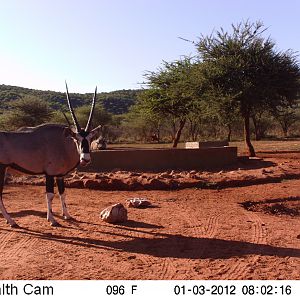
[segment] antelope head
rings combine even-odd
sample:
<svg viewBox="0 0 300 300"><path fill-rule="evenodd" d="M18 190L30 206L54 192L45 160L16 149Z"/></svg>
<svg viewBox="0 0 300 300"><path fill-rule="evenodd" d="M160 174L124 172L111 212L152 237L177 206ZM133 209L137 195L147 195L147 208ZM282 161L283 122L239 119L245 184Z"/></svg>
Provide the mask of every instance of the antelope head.
<svg viewBox="0 0 300 300"><path fill-rule="evenodd" d="M91 125L94 111L97 92L97 86L96 86L94 94L91 108L88 120L85 129L81 128L77 119L73 108L70 100L67 83L66 83L66 91L67 101L74 125L74 130L69 125L69 132L74 140L77 146L78 151L80 158L80 165L85 166L91 162L90 147L92 140L100 134L101 129L101 125L95 128L96 129L91 129Z"/></svg>

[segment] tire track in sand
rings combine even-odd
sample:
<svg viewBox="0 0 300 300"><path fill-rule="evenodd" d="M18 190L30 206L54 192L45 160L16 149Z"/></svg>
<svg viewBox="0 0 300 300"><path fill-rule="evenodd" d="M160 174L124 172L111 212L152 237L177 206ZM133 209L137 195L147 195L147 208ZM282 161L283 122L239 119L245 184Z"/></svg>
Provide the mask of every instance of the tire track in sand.
<svg viewBox="0 0 300 300"><path fill-rule="evenodd" d="M135 241L136 245L140 244L143 249L139 253L132 252L128 252L126 256L122 259L132 259L133 256L136 260L121 271L125 274L130 274L132 271L132 267L135 266L137 270L142 270L141 275L143 279L171 279L172 275L177 271L172 264L172 261L167 257L158 257L154 254L160 250L156 248L157 239L161 239L162 243L164 238L164 233L158 232L152 230L133 228L128 229L125 227L117 226L119 227L112 227L112 232L117 229L120 234L123 235L125 230L126 239L127 238L129 242ZM154 242L150 243L153 238Z"/></svg>
<svg viewBox="0 0 300 300"><path fill-rule="evenodd" d="M167 257L165 258L164 258L161 271L160 274L159 279L164 280L173 280L177 273L177 269L174 264L173 259Z"/></svg>
<svg viewBox="0 0 300 300"><path fill-rule="evenodd" d="M212 273L210 277L217 279L244 279L246 275L250 270L258 259L258 256L253 254L254 255L247 255L245 260L240 257L236 257L236 262L230 265L223 261L220 268L216 271L214 276ZM238 210L235 203L228 202L226 207L224 207L224 203L222 203L222 211L232 211L239 213L242 213L245 217L243 222L250 221L252 226L250 227L248 238L250 238L249 242L250 244L245 246L248 248L253 247L251 244L266 244L266 228L260 218L257 214L251 212L247 212L241 209L239 212L237 212ZM218 230L218 226L221 216L225 213L218 212L210 216L203 225L199 227L192 221L197 219L192 217L195 213L193 210L188 213L191 214L189 221L196 237L199 236L204 237L210 239L216 237ZM201 254L205 257L204 253L209 245L209 243L206 243L206 247L202 249ZM213 211L209 210L210 214ZM217 207L214 208L217 210Z"/></svg>
<svg viewBox="0 0 300 300"><path fill-rule="evenodd" d="M224 272L224 276L221 277L222 280L230 279L231 280L238 280L245 279L247 274L255 264L258 259L258 255L253 254L247 255L246 261L241 259L240 256L237 260L233 265ZM250 212L247 213L243 212L247 220L251 222L252 226L251 225L252 232L249 243L258 244L266 244L267 240L266 239L266 228L262 225L264 225L262 221L256 213ZM253 247L253 245L249 244L247 248Z"/></svg>
<svg viewBox="0 0 300 300"><path fill-rule="evenodd" d="M196 217L191 217L195 214L191 209L183 205L179 205L178 209L172 214L173 222L178 224L183 223L182 227L187 229L191 229L192 233L192 237L196 237L203 236L203 231L202 228L204 227L197 222L193 222L193 220L196 220ZM182 279L177 277L182 276L184 277L185 273L189 273L190 269L186 269L183 274L179 274L177 268L175 264L176 257L172 258L168 257L163 258L163 262L157 279L163 280ZM207 231L212 232L212 224L214 223L209 221L206 226L205 232ZM178 245L171 245L172 247L176 247ZM183 249L179 249L184 252L184 247ZM172 232L172 235L177 233Z"/></svg>
<svg viewBox="0 0 300 300"><path fill-rule="evenodd" d="M11 258L15 260L16 259L20 260L19 259L27 257L28 255L32 253L32 251L31 251L33 247L37 242L37 239L32 237L29 237L21 236L21 239L12 247L6 256L6 258L11 259Z"/></svg>
<svg viewBox="0 0 300 300"><path fill-rule="evenodd" d="M14 259L12 260L18 259L18 260L22 257L26 257L33 252L32 250L34 245L39 241L35 238L22 235L22 233L18 232L13 232L5 239L7 240L5 245L2 245L1 250L5 255L5 259L7 260Z"/></svg>
<svg viewBox="0 0 300 300"><path fill-rule="evenodd" d="M180 205L182 206L176 212L176 216L186 224L184 227L188 230L187 234L184 234L184 236L191 237L191 239L210 239L216 236L218 228L220 214L218 213L210 214L209 216L201 217L196 213L198 211L188 207ZM185 279L190 278L190 274L194 273L194 264L191 263L189 268L184 269L184 274L180 274L185 278L178 278L177 269L174 263L174 259L167 258L165 262L166 267L167 271L163 279L174 279L175 275L177 279ZM209 248L209 243L205 242L203 246L199 249L197 249L197 257L204 257L206 249ZM189 259L187 254L185 258ZM192 249L193 251L196 249Z"/></svg>
<svg viewBox="0 0 300 300"><path fill-rule="evenodd" d="M175 257L170 257L166 256L162 257L156 257L150 254L151 255L141 256L141 260L145 261L145 265L150 265L149 272L151 269L151 265L155 265L155 266L159 265L159 268L156 268L155 273L151 272L151 276L154 275L156 280L167 280L178 279L178 270L175 262L177 258ZM181 207L177 210L172 210L172 216L169 216L174 223L179 224L183 223L187 223L190 221L187 217L186 208ZM165 239L169 239L166 236L170 235L170 237L177 234L170 229L170 231L166 233L158 232L157 234L158 238ZM173 247L177 250L180 245L177 245L175 240L171 239L174 244L167 245L169 247ZM154 234L149 232L152 236ZM165 205L169 205L168 203Z"/></svg>
<svg viewBox="0 0 300 300"><path fill-rule="evenodd" d="M16 233L12 231L8 232L2 233L0 233L0 253L3 253L1 252L7 248L8 247L6 247L8 243L11 239L12 237L16 235Z"/></svg>
<svg viewBox="0 0 300 300"><path fill-rule="evenodd" d="M32 250L36 242L35 238L23 236L21 232L17 231L9 231L11 232L1 233L0 236L0 258L1 264L5 269L6 274L11 269L15 269L17 264L19 266L18 268L22 269L26 268L26 263L30 258L32 254Z"/></svg>

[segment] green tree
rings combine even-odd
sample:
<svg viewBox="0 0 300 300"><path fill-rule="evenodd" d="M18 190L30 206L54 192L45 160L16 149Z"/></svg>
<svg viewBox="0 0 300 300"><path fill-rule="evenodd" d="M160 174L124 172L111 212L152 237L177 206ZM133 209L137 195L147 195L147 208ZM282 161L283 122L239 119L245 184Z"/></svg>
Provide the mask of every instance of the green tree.
<svg viewBox="0 0 300 300"><path fill-rule="evenodd" d="M1 117L1 123L3 128L7 130L13 130L25 126L36 126L49 121L51 117L53 112L50 108L47 102L36 97L32 96L24 96L23 98L19 99L8 104L9 108L7 112L3 113Z"/></svg>
<svg viewBox="0 0 300 300"><path fill-rule="evenodd" d="M232 25L232 33L226 32L222 29L209 36L201 36L197 44L197 48L200 59L205 66L205 76L209 85L209 92L217 103L219 99L226 99L236 108L243 118L244 124L244 136L250 157L256 155L250 139L250 118L254 111L269 109L280 106L284 107L291 104L297 97L299 90L300 69L295 56L292 51L278 52L275 48L275 43L269 38L264 38L262 35L265 29L261 22L251 23L249 21L240 23L236 26Z"/></svg>
<svg viewBox="0 0 300 300"><path fill-rule="evenodd" d="M160 134L163 121L162 116L158 113L154 112L142 102L138 101L139 102L130 108L129 112L125 116L123 123L123 127L125 127L128 135L137 139L137 140L146 142L151 140L151 136L155 134L160 141Z"/></svg>
<svg viewBox="0 0 300 300"><path fill-rule="evenodd" d="M159 68L157 72L148 72L145 76L148 81L149 89L145 90L142 96L145 106L156 115L159 115L168 120L177 127L173 139L173 147L177 147L182 131L186 123L187 118L191 111L195 111L198 106L199 100L199 85L196 85L196 81L195 64L191 58L186 58L173 62L163 62L163 66Z"/></svg>
<svg viewBox="0 0 300 300"><path fill-rule="evenodd" d="M261 140L261 139L266 137L266 134L269 128L270 129L272 126L272 119L273 119L269 112L270 111L261 110L252 112L251 117L253 123L254 129L255 139L256 141Z"/></svg>
<svg viewBox="0 0 300 300"><path fill-rule="evenodd" d="M105 136L110 143L115 142L120 140L120 138L124 136L124 126L122 125L125 118L126 118L124 115L120 114L116 115L112 115L112 120L109 126L106 127L107 131Z"/></svg>
<svg viewBox="0 0 300 300"><path fill-rule="evenodd" d="M296 105L292 107L279 107L276 109L272 111L275 120L280 124L283 134L284 138L288 137L288 135L290 127L300 120L300 117L299 112L296 111L297 106Z"/></svg>
<svg viewBox="0 0 300 300"><path fill-rule="evenodd" d="M92 127L96 127L99 125L108 125L112 120L112 115L104 110L104 109L100 104L96 104L94 112L92 122ZM85 127L90 113L91 107L90 105L85 105L75 109L75 113L79 123L82 127Z"/></svg>
<svg viewBox="0 0 300 300"><path fill-rule="evenodd" d="M226 129L227 133L226 134L226 138L229 143L231 140L233 128L235 126L238 119L238 110L234 102L233 103L229 97L224 96L219 93L215 94L211 94L209 89L205 92L207 93L205 102L203 102L204 106L203 113L204 111L204 117L205 123L209 124L211 127L215 127L218 125Z"/></svg>

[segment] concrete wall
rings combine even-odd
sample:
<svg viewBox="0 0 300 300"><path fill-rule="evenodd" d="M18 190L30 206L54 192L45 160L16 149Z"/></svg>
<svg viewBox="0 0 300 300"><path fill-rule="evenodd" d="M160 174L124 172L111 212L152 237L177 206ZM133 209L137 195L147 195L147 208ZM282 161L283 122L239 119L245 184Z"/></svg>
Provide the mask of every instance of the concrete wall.
<svg viewBox="0 0 300 300"><path fill-rule="evenodd" d="M110 171L114 169L127 170L152 171L159 171L171 169L181 169L185 170L198 169L206 169L222 167L237 162L237 147L225 147L219 148L215 148L199 149L140 149L106 150L92 152L92 163L87 167L80 169L83 171L102 172L100 171Z"/></svg>

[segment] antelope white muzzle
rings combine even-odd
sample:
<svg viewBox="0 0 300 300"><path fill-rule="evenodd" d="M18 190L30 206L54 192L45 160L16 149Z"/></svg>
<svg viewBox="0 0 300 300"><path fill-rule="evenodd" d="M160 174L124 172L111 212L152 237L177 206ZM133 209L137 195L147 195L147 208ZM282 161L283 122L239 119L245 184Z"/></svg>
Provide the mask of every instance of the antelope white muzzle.
<svg viewBox="0 0 300 300"><path fill-rule="evenodd" d="M80 165L83 166L84 166L88 165L91 161L91 155L88 153L81 153L80 156Z"/></svg>

